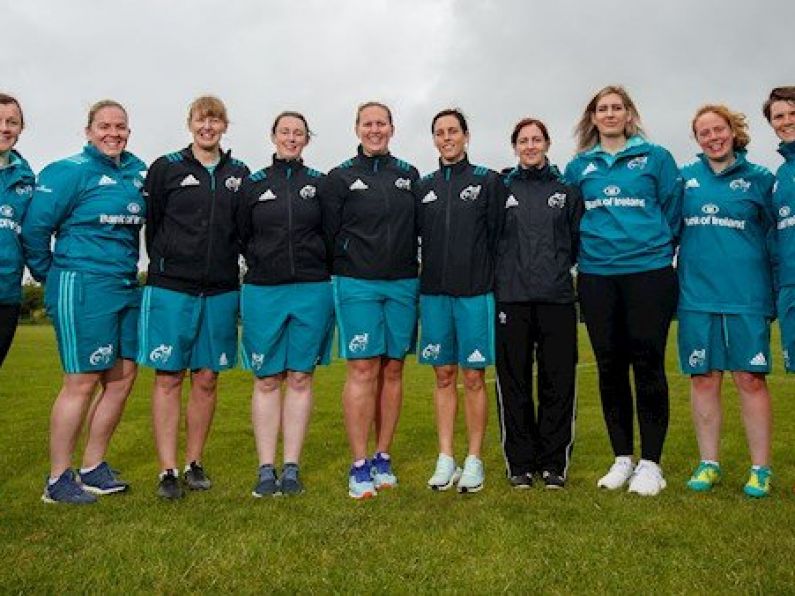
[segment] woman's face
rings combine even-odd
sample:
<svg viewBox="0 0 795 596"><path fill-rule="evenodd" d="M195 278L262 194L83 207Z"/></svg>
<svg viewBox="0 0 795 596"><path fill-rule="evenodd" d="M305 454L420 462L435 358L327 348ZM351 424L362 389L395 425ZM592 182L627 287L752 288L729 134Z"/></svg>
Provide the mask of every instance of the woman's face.
<svg viewBox="0 0 795 596"><path fill-rule="evenodd" d="M715 112L706 112L696 119L694 126L694 132L696 140L704 153L710 161L717 162L729 161L734 159L734 150L733 145L735 136L728 122Z"/></svg>
<svg viewBox="0 0 795 596"><path fill-rule="evenodd" d="M111 158L117 158L125 149L130 133L127 116L123 110L114 106L108 106L97 111L92 122L86 129L86 135L89 142L104 155Z"/></svg>
<svg viewBox="0 0 795 596"><path fill-rule="evenodd" d="M795 141L795 102L782 100L772 102L770 109L770 122L776 134L782 142L788 143Z"/></svg>
<svg viewBox="0 0 795 596"><path fill-rule="evenodd" d="M13 103L7 104L0 104L0 153L5 153L15 146L22 131L22 115L17 105Z"/></svg>
<svg viewBox="0 0 795 596"><path fill-rule="evenodd" d="M364 109L360 112L358 121L355 127L355 132L361 143L365 154L368 155L381 155L387 153L389 148L389 142L394 132L394 126L390 123L388 113L382 108L378 106L371 106Z"/></svg>
<svg viewBox="0 0 795 596"><path fill-rule="evenodd" d="M309 140L308 132L302 120L293 116L283 116L278 121L275 128L275 132L271 135L271 139L276 149L276 153L279 158L286 160L292 160L299 159L305 146L308 144Z"/></svg>
<svg viewBox="0 0 795 596"><path fill-rule="evenodd" d="M619 94L611 93L604 96L598 100L595 110L591 117L592 123L597 127L600 137L626 137L626 127L630 124L632 117L629 111L624 104L623 100Z"/></svg>
<svg viewBox="0 0 795 596"><path fill-rule="evenodd" d="M193 137L193 144L204 151L211 152L219 150L222 137L227 129L227 124L222 118L199 112L193 112L189 122L189 129Z"/></svg>
<svg viewBox="0 0 795 596"><path fill-rule="evenodd" d="M549 149L550 143L546 140L542 131L536 124L529 124L520 129L514 148L516 154L519 159L520 165L525 168L540 168L544 166L546 162L546 156Z"/></svg>
<svg viewBox="0 0 795 596"><path fill-rule="evenodd" d="M439 117L434 124L433 136L435 145L438 151L443 163L450 164L458 162L464 157L469 137L468 133L464 133L457 117L450 115Z"/></svg>

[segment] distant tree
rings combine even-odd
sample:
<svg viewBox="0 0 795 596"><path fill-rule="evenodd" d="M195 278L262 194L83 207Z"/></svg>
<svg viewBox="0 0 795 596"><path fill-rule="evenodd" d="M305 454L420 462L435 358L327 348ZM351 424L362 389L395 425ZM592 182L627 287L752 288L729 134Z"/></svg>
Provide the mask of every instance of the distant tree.
<svg viewBox="0 0 795 596"><path fill-rule="evenodd" d="M46 315L44 303L44 289L42 285L34 282L29 282L22 285L22 302L20 315L21 319L33 322L39 322L46 319Z"/></svg>

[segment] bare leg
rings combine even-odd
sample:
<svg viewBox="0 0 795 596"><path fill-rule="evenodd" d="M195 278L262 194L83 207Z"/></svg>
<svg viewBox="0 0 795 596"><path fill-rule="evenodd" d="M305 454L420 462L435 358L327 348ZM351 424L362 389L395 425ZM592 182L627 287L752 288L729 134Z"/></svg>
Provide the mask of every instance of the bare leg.
<svg viewBox="0 0 795 596"><path fill-rule="evenodd" d="M721 386L723 374L721 371L711 371L705 375L691 375L691 411L701 460L719 461L719 448L722 420L721 397Z"/></svg>
<svg viewBox="0 0 795 596"><path fill-rule="evenodd" d="M764 374L745 372L733 372L732 375L741 399L741 409L752 465L766 466L770 465L770 458L772 434L772 418L771 399Z"/></svg>
<svg viewBox="0 0 795 596"><path fill-rule="evenodd" d="M288 463L298 463L300 458L312 408L312 374L308 373L289 371L287 375L287 385L282 413L283 445L284 452L283 462Z"/></svg>
<svg viewBox="0 0 795 596"><path fill-rule="evenodd" d="M217 400L217 385L218 373L208 369L202 369L191 372L191 389L187 406L186 417L186 462L201 461L205 443L210 431Z"/></svg>
<svg viewBox="0 0 795 596"><path fill-rule="evenodd" d="M453 444L455 421L457 411L458 399L456 386L458 367L453 365L434 367L436 378L434 394L436 413L439 452L454 458Z"/></svg>
<svg viewBox="0 0 795 596"><path fill-rule="evenodd" d="M259 465L274 464L281 416L281 385L284 375L281 374L262 378L255 378L252 400L252 420L258 457Z"/></svg>
<svg viewBox="0 0 795 596"><path fill-rule="evenodd" d="M389 453L399 418L402 405L402 379L404 360L383 358L381 369L381 386L378 401L376 423L376 451L385 453Z"/></svg>
<svg viewBox="0 0 795 596"><path fill-rule="evenodd" d="M177 445L181 405L181 393L185 370L175 372L156 370L152 399L152 414L153 428L160 467L161 470L177 468Z"/></svg>
<svg viewBox="0 0 795 596"><path fill-rule="evenodd" d="M50 478L57 478L67 469L71 466L71 460L87 408L89 404L100 379L100 373L80 373L76 374L65 374L62 387L52 407L50 423L50 459L51 463Z"/></svg>
<svg viewBox="0 0 795 596"><path fill-rule="evenodd" d="M366 459L368 436L375 417L376 394L381 358L347 360L347 374L342 397L346 429L352 454L354 460Z"/></svg>
<svg viewBox="0 0 795 596"><path fill-rule="evenodd" d="M469 444L468 449L468 455L474 455L480 459L487 420L487 406L485 382L485 369L470 369L464 368L463 372L465 391L465 409Z"/></svg>
<svg viewBox="0 0 795 596"><path fill-rule="evenodd" d="M102 390L96 399L91 418L87 421L88 429L88 439L83 457L83 468L92 468L100 464L104 459L110 441L123 413L126 402L136 377L137 367L134 361L126 359L119 359L111 369L102 373L100 380L102 386Z"/></svg>

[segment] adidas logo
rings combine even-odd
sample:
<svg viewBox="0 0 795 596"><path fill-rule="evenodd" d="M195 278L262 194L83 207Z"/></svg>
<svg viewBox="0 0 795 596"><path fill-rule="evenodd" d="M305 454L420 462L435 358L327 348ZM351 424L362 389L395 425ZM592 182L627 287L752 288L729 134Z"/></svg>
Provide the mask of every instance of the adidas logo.
<svg viewBox="0 0 795 596"><path fill-rule="evenodd" d="M760 352L753 357L749 362L750 365L757 366L767 366L767 361L763 353Z"/></svg>
<svg viewBox="0 0 795 596"><path fill-rule="evenodd" d="M99 179L98 186L112 185L116 185L117 183L118 182L114 179L106 175L104 175Z"/></svg>
<svg viewBox="0 0 795 596"><path fill-rule="evenodd" d="M192 186L196 186L200 185L200 181L191 174L189 174L181 181L180 186L183 187Z"/></svg>
<svg viewBox="0 0 795 596"><path fill-rule="evenodd" d="M434 191L432 190L431 190L424 196L421 202L423 203L423 204L432 202L437 200L438 198Z"/></svg>
<svg viewBox="0 0 795 596"><path fill-rule="evenodd" d="M519 203L513 195L510 195L507 199L505 203L505 207L506 209L514 207L518 207Z"/></svg>
<svg viewBox="0 0 795 596"><path fill-rule="evenodd" d="M598 169L597 168L593 162L589 162L589 164L585 167L581 173L581 176L585 176L592 172L596 171Z"/></svg>
<svg viewBox="0 0 795 596"><path fill-rule="evenodd" d="M276 199L276 195L270 190L272 189L267 189L263 194L258 197L258 202L263 202L267 201L274 200Z"/></svg>
<svg viewBox="0 0 795 596"><path fill-rule="evenodd" d="M361 179L357 178L350 186L349 189L352 190L366 190L369 188Z"/></svg>
<svg viewBox="0 0 795 596"><path fill-rule="evenodd" d="M467 362L472 363L481 363L485 362L485 358L479 350L475 349L467 358Z"/></svg>
<svg viewBox="0 0 795 596"><path fill-rule="evenodd" d="M685 184L685 188L698 188L701 186L696 178L692 178L687 180Z"/></svg>

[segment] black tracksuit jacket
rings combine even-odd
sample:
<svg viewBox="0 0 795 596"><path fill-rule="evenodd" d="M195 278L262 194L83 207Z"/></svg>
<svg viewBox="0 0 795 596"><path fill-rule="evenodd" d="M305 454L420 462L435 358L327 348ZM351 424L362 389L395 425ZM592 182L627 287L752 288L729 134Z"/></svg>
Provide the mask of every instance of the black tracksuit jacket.
<svg viewBox="0 0 795 596"><path fill-rule="evenodd" d="M194 157L190 146L180 151L160 157L149 168L144 187L147 202L146 245L150 261L146 284L195 295L213 295L237 289L239 285L239 265L240 244L236 228L237 193L249 171L245 164L231 157L230 152L222 152L221 157L212 174Z"/></svg>
<svg viewBox="0 0 795 596"><path fill-rule="evenodd" d="M300 161L287 161L279 159L274 155L272 165L250 175L244 182L240 192L237 222L247 269L244 279L246 284L268 285L329 280L326 240L323 233L321 203L325 176L320 172L307 167Z"/></svg>
<svg viewBox="0 0 795 596"><path fill-rule="evenodd" d="M530 302L573 303L576 298L570 271L577 259L580 221L583 213L583 200L578 188L563 183L556 168L547 164L542 169L516 167L504 173L503 178L508 194L503 203L500 219L500 233L495 281L496 299L500 302Z"/></svg>
<svg viewBox="0 0 795 596"><path fill-rule="evenodd" d="M422 294L442 294L454 296L474 296L493 291L494 261L500 209L504 202L504 187L497 173L485 167L473 165L465 158L452 165L440 164L440 169L422 178L416 186L415 192L418 212L418 229L421 239L422 254L420 290Z"/></svg>
<svg viewBox="0 0 795 596"><path fill-rule="evenodd" d="M357 155L329 172L327 178L327 188L323 195L323 219L327 235L333 239L333 273L337 275L376 280L396 280L416 277L418 269L414 195L412 190L419 177L415 167L391 155L365 156L360 145Z"/></svg>

